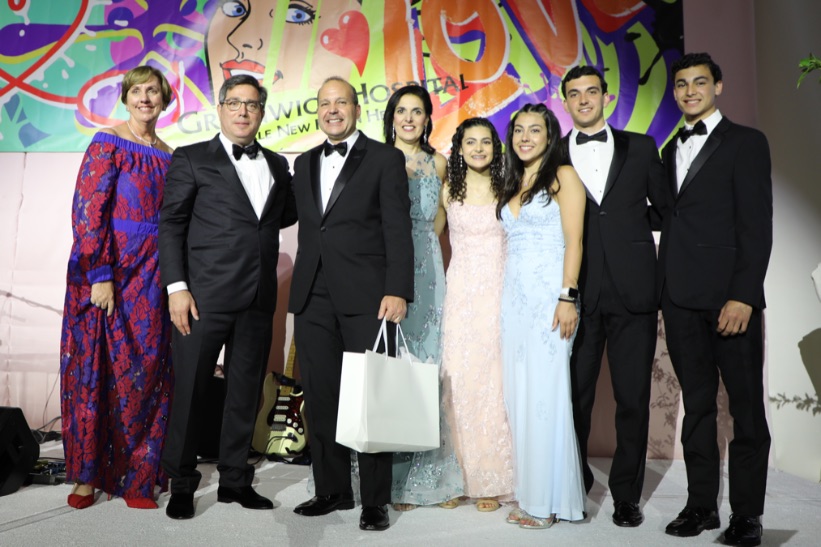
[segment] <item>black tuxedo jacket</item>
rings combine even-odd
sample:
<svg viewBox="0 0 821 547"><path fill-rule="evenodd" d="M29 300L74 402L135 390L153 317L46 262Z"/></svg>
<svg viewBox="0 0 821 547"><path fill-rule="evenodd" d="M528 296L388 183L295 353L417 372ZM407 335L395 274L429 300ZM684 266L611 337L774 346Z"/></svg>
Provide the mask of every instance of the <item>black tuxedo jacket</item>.
<svg viewBox="0 0 821 547"><path fill-rule="evenodd" d="M261 309L273 312L276 306L277 286L276 268L278 256L280 228L296 223L296 210L287 161L281 155L261 149L275 180L260 218L256 214L234 167L217 134L215 139L175 149L167 176L159 232L161 280L164 287L173 282L186 281L200 311L211 312L235 312L249 308L256 298Z"/></svg>
<svg viewBox="0 0 821 547"><path fill-rule="evenodd" d="M772 246L772 195L770 154L766 138L760 131L732 123L726 118L722 118L691 165L680 190L676 191L676 139L671 140L664 149L662 156L667 177L667 191L672 207L664 219L660 246L657 284L660 290L664 284L673 303L680 307L699 310L718 310L729 300L738 300L759 309L765 308L763 285Z"/></svg>
<svg viewBox="0 0 821 547"><path fill-rule="evenodd" d="M410 302L413 298L413 281L414 271L408 184L404 155L395 148L370 139L361 134L350 150L333 188L326 210L322 211L320 183L320 158L324 148L319 146L299 156L295 163L293 184L299 216L298 247L294 268L289 304L289 312L300 313L304 309L317 271L321 263L331 298L337 311L343 314L376 314L384 295L399 296Z"/></svg>
<svg viewBox="0 0 821 547"><path fill-rule="evenodd" d="M607 267L617 291L625 307L632 313L646 313L658 310L658 299L655 287L656 251L652 230L657 228L666 206L664 173L655 142L651 137L611 128L614 141L614 152L601 203L597 203L588 190L585 214L583 245L584 254L579 279L579 288L585 313L593 312L598 304L603 275ZM569 157L569 135L563 139ZM652 205L647 205L648 197Z"/></svg>

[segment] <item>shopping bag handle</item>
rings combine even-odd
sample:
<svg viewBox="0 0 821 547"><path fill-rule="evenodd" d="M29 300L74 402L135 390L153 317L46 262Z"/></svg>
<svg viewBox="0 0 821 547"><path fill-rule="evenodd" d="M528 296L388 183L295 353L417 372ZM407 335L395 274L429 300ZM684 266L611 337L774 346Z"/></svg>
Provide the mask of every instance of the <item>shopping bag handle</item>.
<svg viewBox="0 0 821 547"><path fill-rule="evenodd" d="M382 322L375 341L373 347L372 351L376 353L378 349L380 342L384 342L385 352L387 355L388 351L387 328L387 320L385 317Z"/></svg>
<svg viewBox="0 0 821 547"><path fill-rule="evenodd" d="M381 325L373 347L373 352L377 352L380 342L384 342L385 352L386 356L389 352L387 334L387 318L384 318ZM404 348L405 354L409 354L409 350L401 326L397 323L396 328L395 351L398 358L400 345L399 346L400 336L402 343L402 348Z"/></svg>
<svg viewBox="0 0 821 547"><path fill-rule="evenodd" d="M399 347L400 349L399 341L401 335L402 346L404 349L404 355L408 355L410 354L404 334L401 328L400 324L397 323L396 328L395 347L395 351L398 357L400 356Z"/></svg>

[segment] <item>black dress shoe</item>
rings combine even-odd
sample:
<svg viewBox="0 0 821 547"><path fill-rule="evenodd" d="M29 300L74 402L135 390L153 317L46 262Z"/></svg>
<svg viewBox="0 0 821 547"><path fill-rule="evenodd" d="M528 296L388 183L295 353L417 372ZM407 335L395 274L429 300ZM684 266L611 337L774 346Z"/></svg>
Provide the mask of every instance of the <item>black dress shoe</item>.
<svg viewBox="0 0 821 547"><path fill-rule="evenodd" d="M644 520L639 504L625 501L615 501L614 506L615 510L612 519L615 524L622 527L638 527Z"/></svg>
<svg viewBox="0 0 821 547"><path fill-rule="evenodd" d="M194 517L195 511L193 502L194 494L177 493L172 495L166 507L166 515L173 519L190 519Z"/></svg>
<svg viewBox="0 0 821 547"><path fill-rule="evenodd" d="M361 530L372 531L382 531L387 529L390 525L390 521L387 506L383 505L384 506L363 506L361 514L359 526Z"/></svg>
<svg viewBox="0 0 821 547"><path fill-rule="evenodd" d="M346 510L353 509L355 505L352 493L338 494L321 496L317 495L309 500L298 505L294 510L294 513L305 516L318 516L325 515L337 510Z"/></svg>
<svg viewBox="0 0 821 547"><path fill-rule="evenodd" d="M670 535L681 537L690 537L698 535L704 530L710 530L718 528L720 524L719 516L716 510L700 508L685 507L674 520L667 525L665 532Z"/></svg>
<svg viewBox="0 0 821 547"><path fill-rule="evenodd" d="M728 545L753 546L760 545L763 529L759 517L751 517L733 514L730 518L730 524L724 533L723 544Z"/></svg>
<svg viewBox="0 0 821 547"><path fill-rule="evenodd" d="M263 510L273 509L273 503L269 499L262 496L255 492L251 486L235 487L230 487L218 486L218 502L227 503L237 502L243 507L248 509Z"/></svg>

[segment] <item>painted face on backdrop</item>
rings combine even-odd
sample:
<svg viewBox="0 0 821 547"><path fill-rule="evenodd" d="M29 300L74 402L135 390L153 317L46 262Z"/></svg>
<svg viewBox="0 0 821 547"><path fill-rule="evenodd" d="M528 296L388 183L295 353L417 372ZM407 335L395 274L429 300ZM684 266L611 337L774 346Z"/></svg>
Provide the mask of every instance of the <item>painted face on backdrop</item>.
<svg viewBox="0 0 821 547"><path fill-rule="evenodd" d="M209 24L206 40L206 54L215 97L224 80L233 75L248 74L256 77L271 92L293 90L303 88L305 83L312 89L317 89L328 76L337 75L348 78L356 62L364 66L364 60L348 58L356 48L347 47L343 39L370 42L367 22L361 13L359 0L321 0L321 14L316 10L319 0L222 0ZM267 67L269 50L279 48L275 67ZM272 35L281 28L281 37L276 43ZM312 71L307 81L303 75L306 69ZM275 17L284 17L284 21L276 21ZM286 1L286 6L277 5Z"/></svg>

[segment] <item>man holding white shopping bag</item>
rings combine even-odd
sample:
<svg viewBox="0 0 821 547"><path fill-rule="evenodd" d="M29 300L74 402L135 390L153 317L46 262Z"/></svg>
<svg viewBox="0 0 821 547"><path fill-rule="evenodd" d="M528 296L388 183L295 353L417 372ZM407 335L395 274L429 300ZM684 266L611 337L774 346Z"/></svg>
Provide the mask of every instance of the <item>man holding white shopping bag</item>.
<svg viewBox="0 0 821 547"><path fill-rule="evenodd" d="M397 357L377 352L379 347L387 348L389 344L387 336L387 319L383 319L381 328L372 350L363 353L346 351L343 356L336 434L337 442L361 453L392 452L419 452L440 448L439 409L439 365L422 361L410 353L400 326L396 326L397 335L395 345Z"/></svg>
<svg viewBox="0 0 821 547"><path fill-rule="evenodd" d="M389 337L395 336L395 325L405 317L407 301L413 297L413 250L407 178L403 154L394 148L369 139L355 128L360 112L355 89L344 79L331 77L322 85L317 96L319 126L328 137L328 141L296 158L293 184L299 218L298 249L294 268L289 307L295 318L295 337L303 381L317 496L295 508L297 515L318 516L355 507L351 486L350 450L335 442L343 351L363 353L372 346L384 317L390 322ZM361 530L384 530L390 525L386 507L390 500L392 453L359 454L362 505Z"/></svg>

